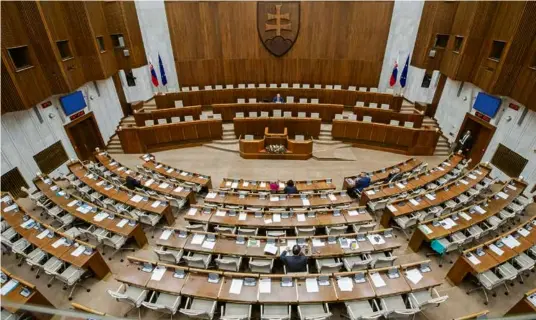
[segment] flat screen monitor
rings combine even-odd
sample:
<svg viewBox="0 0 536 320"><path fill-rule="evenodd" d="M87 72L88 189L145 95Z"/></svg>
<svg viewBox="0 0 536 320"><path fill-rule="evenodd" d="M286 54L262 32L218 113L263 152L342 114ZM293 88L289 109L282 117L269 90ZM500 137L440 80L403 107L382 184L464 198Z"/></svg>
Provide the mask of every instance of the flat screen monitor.
<svg viewBox="0 0 536 320"><path fill-rule="evenodd" d="M60 98L60 102L62 106L64 113L68 116L81 110L85 108L86 104L85 100L81 91L76 91L68 95L61 97Z"/></svg>
<svg viewBox="0 0 536 320"><path fill-rule="evenodd" d="M501 104L501 99L497 97L487 94L483 92L480 92L477 97L473 107L476 110L492 118L495 116Z"/></svg>

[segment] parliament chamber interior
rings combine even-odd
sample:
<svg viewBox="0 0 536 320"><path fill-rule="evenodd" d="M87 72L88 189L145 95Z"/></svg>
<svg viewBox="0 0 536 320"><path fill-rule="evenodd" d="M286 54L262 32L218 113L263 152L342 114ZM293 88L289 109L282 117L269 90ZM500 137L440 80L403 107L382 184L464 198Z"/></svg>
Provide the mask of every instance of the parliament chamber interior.
<svg viewBox="0 0 536 320"><path fill-rule="evenodd" d="M1 1L2 88L1 93L1 319L220 319L224 320L425 319L532 319L536 318L536 2L530 1L142 1Z"/></svg>

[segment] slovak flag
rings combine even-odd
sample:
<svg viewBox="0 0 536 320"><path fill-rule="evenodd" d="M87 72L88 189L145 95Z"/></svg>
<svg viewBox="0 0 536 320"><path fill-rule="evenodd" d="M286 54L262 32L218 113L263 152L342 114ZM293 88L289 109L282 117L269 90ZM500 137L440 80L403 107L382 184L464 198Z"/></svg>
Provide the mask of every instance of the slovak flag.
<svg viewBox="0 0 536 320"><path fill-rule="evenodd" d="M395 62L391 77L390 78L389 85L392 87L396 84L398 71L398 63L396 59Z"/></svg>
<svg viewBox="0 0 536 320"><path fill-rule="evenodd" d="M151 79L154 86L157 87L159 86L159 83L156 72L151 61L149 61L149 66L151 75Z"/></svg>

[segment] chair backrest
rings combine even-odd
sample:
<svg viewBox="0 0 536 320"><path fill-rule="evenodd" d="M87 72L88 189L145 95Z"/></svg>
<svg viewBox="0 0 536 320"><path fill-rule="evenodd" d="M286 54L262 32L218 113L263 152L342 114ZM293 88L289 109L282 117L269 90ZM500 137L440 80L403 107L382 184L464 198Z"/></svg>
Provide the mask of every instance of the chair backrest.
<svg viewBox="0 0 536 320"><path fill-rule="evenodd" d="M294 103L294 97L292 96L287 96L286 98L286 102L289 103Z"/></svg>
<svg viewBox="0 0 536 320"><path fill-rule="evenodd" d="M223 88L223 86L221 85L215 85L215 89L218 90L222 90Z"/></svg>
<svg viewBox="0 0 536 320"><path fill-rule="evenodd" d="M378 92L378 88L372 88L371 86L370 91L371 92Z"/></svg>
<svg viewBox="0 0 536 320"><path fill-rule="evenodd" d="M259 84L259 88L265 88L268 86L264 83L260 83L262 84Z"/></svg>
<svg viewBox="0 0 536 320"><path fill-rule="evenodd" d="M311 118L319 118L319 113L311 113Z"/></svg>
<svg viewBox="0 0 536 320"><path fill-rule="evenodd" d="M171 117L171 121L172 123L176 123L180 122L180 117Z"/></svg>
<svg viewBox="0 0 536 320"><path fill-rule="evenodd" d="M372 108L377 108L378 106L378 104L376 103L369 103L369 107Z"/></svg>
<svg viewBox="0 0 536 320"><path fill-rule="evenodd" d="M221 120L222 118L221 114L213 114L213 118L216 119Z"/></svg>
<svg viewBox="0 0 536 320"><path fill-rule="evenodd" d="M306 116L306 112L298 112L298 118L305 118Z"/></svg>
<svg viewBox="0 0 536 320"><path fill-rule="evenodd" d="M145 126L153 126L154 124L154 120L150 119L149 120L145 120Z"/></svg>
<svg viewBox="0 0 536 320"><path fill-rule="evenodd" d="M189 92L190 90L190 88L188 87L183 87L182 90L184 92Z"/></svg>
<svg viewBox="0 0 536 320"><path fill-rule="evenodd" d="M362 92L366 92L367 91L367 87L359 87L359 91Z"/></svg>
<svg viewBox="0 0 536 320"><path fill-rule="evenodd" d="M409 121L405 121L404 123L404 127L411 128L415 127L414 126L414 122Z"/></svg>
<svg viewBox="0 0 536 320"><path fill-rule="evenodd" d="M325 88L328 89L333 89L333 85L326 85Z"/></svg>
<svg viewBox="0 0 536 320"><path fill-rule="evenodd" d="M394 90L391 88L387 88L385 92L385 93L390 94L394 94Z"/></svg>
<svg viewBox="0 0 536 320"><path fill-rule="evenodd" d="M248 101L248 103L256 103L257 101L257 99L255 98L249 98Z"/></svg>
<svg viewBox="0 0 536 320"><path fill-rule="evenodd" d="M300 98L299 101L299 103L307 103L307 98Z"/></svg>
<svg viewBox="0 0 536 320"><path fill-rule="evenodd" d="M364 102L362 101L356 101L356 106L359 107L364 107Z"/></svg>
<svg viewBox="0 0 536 320"><path fill-rule="evenodd" d="M174 102L174 106L177 107L183 107L183 101L181 100L177 100L175 101Z"/></svg>
<svg viewBox="0 0 536 320"><path fill-rule="evenodd" d="M335 114L335 119L338 120L342 120L343 119L343 115L341 114Z"/></svg>
<svg viewBox="0 0 536 320"><path fill-rule="evenodd" d="M228 84L224 87L227 89L233 89L234 87L234 85L232 84Z"/></svg>
<svg viewBox="0 0 536 320"><path fill-rule="evenodd" d="M273 117L281 117L281 110L273 110Z"/></svg>
<svg viewBox="0 0 536 320"><path fill-rule="evenodd" d="M242 89L247 87L244 85L246 84L238 84L238 88Z"/></svg>
<svg viewBox="0 0 536 320"><path fill-rule="evenodd" d="M296 135L295 138L296 141L304 141L304 135Z"/></svg>
<svg viewBox="0 0 536 320"><path fill-rule="evenodd" d="M349 114L349 119L352 120L357 120L357 115L355 114L351 114L350 116Z"/></svg>
<svg viewBox="0 0 536 320"><path fill-rule="evenodd" d="M193 121L193 116L185 116L184 119L185 117L185 122L189 122Z"/></svg>
<svg viewBox="0 0 536 320"><path fill-rule="evenodd" d="M290 117L292 117L292 112L290 111L285 111L283 115L284 115L285 118Z"/></svg>
<svg viewBox="0 0 536 320"><path fill-rule="evenodd" d="M289 87L288 83L282 83L281 86L281 88L289 88Z"/></svg>
<svg viewBox="0 0 536 320"><path fill-rule="evenodd" d="M260 116L261 117L269 117L269 112L265 111L261 111Z"/></svg>
<svg viewBox="0 0 536 320"><path fill-rule="evenodd" d="M249 88L255 88L255 84L254 83L250 83L246 86Z"/></svg>
<svg viewBox="0 0 536 320"><path fill-rule="evenodd" d="M363 116L363 122L372 122L372 117L370 116Z"/></svg>
<svg viewBox="0 0 536 320"><path fill-rule="evenodd" d="M193 86L191 87L192 91L199 91L199 87L197 86Z"/></svg>
<svg viewBox="0 0 536 320"><path fill-rule="evenodd" d="M242 112L237 112L235 116L237 118L244 118L244 113Z"/></svg>
<svg viewBox="0 0 536 320"><path fill-rule="evenodd" d="M270 86L270 88L277 88L277 84L271 83Z"/></svg>
<svg viewBox="0 0 536 320"><path fill-rule="evenodd" d="M317 98L313 98L312 100L311 98L311 103L314 104L318 104L319 103L319 99Z"/></svg>
<svg viewBox="0 0 536 320"><path fill-rule="evenodd" d="M249 117L250 118L257 118L257 112L255 111L251 112L250 111L248 115Z"/></svg>
<svg viewBox="0 0 536 320"><path fill-rule="evenodd" d="M237 103L245 103L245 98L238 98L237 101Z"/></svg>
<svg viewBox="0 0 536 320"><path fill-rule="evenodd" d="M303 83L302 88L308 88L306 89L310 88L310 84L304 84Z"/></svg>
<svg viewBox="0 0 536 320"><path fill-rule="evenodd" d="M208 118L209 117L205 114L201 114L200 116L200 120L207 120Z"/></svg>
<svg viewBox="0 0 536 320"><path fill-rule="evenodd" d="M388 104L381 104L381 109L387 110L390 109L390 105Z"/></svg>
<svg viewBox="0 0 536 320"><path fill-rule="evenodd" d="M397 126L399 126L399 120L390 120L390 125Z"/></svg>
<svg viewBox="0 0 536 320"><path fill-rule="evenodd" d="M337 90L341 90L342 89L342 85L335 85L334 84L333 89Z"/></svg>
<svg viewBox="0 0 536 320"><path fill-rule="evenodd" d="M293 83L292 87L295 88L300 88L300 84L298 83Z"/></svg>
<svg viewBox="0 0 536 320"><path fill-rule="evenodd" d="M248 141L254 140L254 135L245 135L245 140Z"/></svg>
<svg viewBox="0 0 536 320"><path fill-rule="evenodd" d="M348 89L350 91L356 91L357 90L356 86L349 86Z"/></svg>
<svg viewBox="0 0 536 320"><path fill-rule="evenodd" d="M212 90L212 86L210 85L205 85L204 88L204 90Z"/></svg>

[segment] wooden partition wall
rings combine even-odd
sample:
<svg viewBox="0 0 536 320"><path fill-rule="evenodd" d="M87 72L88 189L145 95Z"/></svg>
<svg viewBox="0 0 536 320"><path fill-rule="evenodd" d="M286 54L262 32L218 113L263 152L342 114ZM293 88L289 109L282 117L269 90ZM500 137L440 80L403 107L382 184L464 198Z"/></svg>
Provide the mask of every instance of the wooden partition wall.
<svg viewBox="0 0 536 320"><path fill-rule="evenodd" d="M335 114L342 114L344 107L343 105L329 104L322 104L284 103L286 104L278 103L231 103L227 104L216 104L212 105L214 115L215 114L222 114L222 121L232 121L235 117L237 112L243 112L245 117L249 116L249 112L256 112L260 115L261 112L268 112L270 117L274 115L273 110L281 110L281 115L285 112L291 112L293 117L297 117L299 112L305 112L307 117L311 117L311 113L318 113L320 118L324 122L330 122L335 118Z"/></svg>
<svg viewBox="0 0 536 320"><path fill-rule="evenodd" d="M365 122L348 120L334 120L332 127L332 138L346 141L353 142L354 146L397 153L409 155L433 155L440 134L440 130L425 128L408 128L383 124Z"/></svg>
<svg viewBox="0 0 536 320"><path fill-rule="evenodd" d="M327 104L337 104L355 106L357 101L363 101L366 106L370 103L385 104L389 104L389 109L398 112L401 108L403 97L385 93L366 92L346 90L303 88L235 88L233 89L203 90L197 91L168 93L155 95L155 101L158 109L171 108L175 106L175 101L183 100L183 106L208 105L230 103L235 103L240 99L246 99L255 98L257 102L271 102L275 96L279 93L284 99L289 96L294 97L294 102L299 102L299 98L318 99L320 103Z"/></svg>
<svg viewBox="0 0 536 320"><path fill-rule="evenodd" d="M362 121L364 116L369 116L372 118L371 122L375 123L379 123L390 124L390 120L395 120L399 121L400 126L404 126L404 122L414 122L414 128L420 128L424 119L424 115L419 113L411 114L402 113L394 112L390 110L377 109L373 108L361 107L355 107L353 111L356 115L358 121Z"/></svg>
<svg viewBox="0 0 536 320"><path fill-rule="evenodd" d="M235 134L237 137L242 135L243 136L248 135L263 136L264 134L265 128L269 128L270 132L277 132L282 133L286 127L289 136L293 137L296 135L304 135L307 137L318 137L320 132L321 124L321 119L301 118L235 118L233 121Z"/></svg>
<svg viewBox="0 0 536 320"><path fill-rule="evenodd" d="M194 144L210 140L222 138L222 120L211 119L209 120L201 120L168 124L164 124L146 127L131 127L121 128L117 131L124 153L144 153L170 149L176 148L182 145Z"/></svg>
<svg viewBox="0 0 536 320"><path fill-rule="evenodd" d="M163 109L151 111L145 111L145 110L134 112L134 118L137 126L145 126L145 120L154 120L155 124L161 119L165 119L167 123L172 123L172 117L179 117L182 122L185 116L192 116L194 120L199 120L201 113L202 113L201 106L196 106L192 107L187 107L177 108Z"/></svg>

